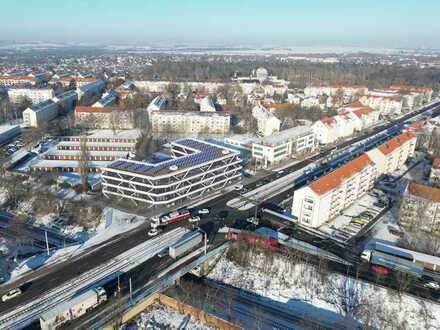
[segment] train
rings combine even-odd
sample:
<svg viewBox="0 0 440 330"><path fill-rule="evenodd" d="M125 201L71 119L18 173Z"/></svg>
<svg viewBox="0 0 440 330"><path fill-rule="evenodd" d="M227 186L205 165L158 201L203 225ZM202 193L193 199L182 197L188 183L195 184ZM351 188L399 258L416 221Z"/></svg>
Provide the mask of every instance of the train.
<svg viewBox="0 0 440 330"><path fill-rule="evenodd" d="M174 259L175 259L197 246L202 242L203 238L203 233L198 230L189 233L183 236L182 239L177 242L171 246L169 248L169 256Z"/></svg>
<svg viewBox="0 0 440 330"><path fill-rule="evenodd" d="M40 316L40 326L42 330L54 330L59 328L64 324L80 317L103 303L107 300L107 293L103 287L97 287L87 291L82 294L54 307L53 309L47 311Z"/></svg>
<svg viewBox="0 0 440 330"><path fill-rule="evenodd" d="M364 250L361 255L362 259L374 265L382 266L395 271L399 271L409 273L414 276L419 278L424 275L428 275L436 278L440 280L440 258L433 256L405 249L377 242L369 248Z"/></svg>
<svg viewBox="0 0 440 330"><path fill-rule="evenodd" d="M189 219L191 216L191 212L187 209L181 209L179 210L152 217L151 221L151 225L154 229L155 228L168 225L169 224L177 223L177 222Z"/></svg>

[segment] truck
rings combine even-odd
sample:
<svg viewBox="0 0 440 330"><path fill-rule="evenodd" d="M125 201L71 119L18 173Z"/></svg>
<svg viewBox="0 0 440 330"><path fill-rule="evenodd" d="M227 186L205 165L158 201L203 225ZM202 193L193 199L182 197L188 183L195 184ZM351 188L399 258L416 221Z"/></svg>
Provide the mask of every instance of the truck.
<svg viewBox="0 0 440 330"><path fill-rule="evenodd" d="M419 278L423 275L424 271L423 265L416 261L412 252L412 251L407 250L384 244L376 242L374 246L370 249L364 250L361 255L361 258L373 265L377 265L385 267L391 270L405 272Z"/></svg>
<svg viewBox="0 0 440 330"><path fill-rule="evenodd" d="M196 230L184 235L180 240L171 246L169 248L169 256L174 259L175 259L189 251L200 244L202 242L203 238L203 233L198 230Z"/></svg>
<svg viewBox="0 0 440 330"><path fill-rule="evenodd" d="M64 324L80 317L103 303L107 300L107 295L105 289L102 287L96 287L85 292L47 311L40 316L40 326L42 330L56 330Z"/></svg>
<svg viewBox="0 0 440 330"><path fill-rule="evenodd" d="M169 224L177 223L177 222L189 219L191 216L190 210L186 209L181 209L176 211L175 211L163 214L164 215L155 216L151 218L151 226L152 228L156 228L165 226Z"/></svg>

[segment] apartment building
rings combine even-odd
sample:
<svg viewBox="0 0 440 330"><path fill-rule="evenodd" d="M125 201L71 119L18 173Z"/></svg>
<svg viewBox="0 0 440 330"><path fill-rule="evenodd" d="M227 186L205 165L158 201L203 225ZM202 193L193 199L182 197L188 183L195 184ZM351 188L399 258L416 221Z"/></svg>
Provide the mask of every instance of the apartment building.
<svg viewBox="0 0 440 330"><path fill-rule="evenodd" d="M387 141L376 148L366 152L371 159L375 162L377 169L377 174L380 175L394 172L402 167L409 157L413 156L418 138L412 132L403 132L403 133Z"/></svg>
<svg viewBox="0 0 440 330"><path fill-rule="evenodd" d="M257 120L258 131L264 136L269 136L275 133L280 131L281 123L280 119L279 119L269 110L260 104L259 104L253 108L252 113L253 117Z"/></svg>
<svg viewBox="0 0 440 330"><path fill-rule="evenodd" d="M10 75L12 76L0 76L0 86L6 87L23 86L27 86L25 85L31 86L35 86L37 82L36 81L33 77L29 76L16 76Z"/></svg>
<svg viewBox="0 0 440 330"><path fill-rule="evenodd" d="M414 182L410 182L405 191L401 202L400 211L400 220L403 225L412 228L424 230L431 232L438 232L440 229L440 189L427 185Z"/></svg>
<svg viewBox="0 0 440 330"><path fill-rule="evenodd" d="M58 116L58 104L52 100L47 100L34 106L30 107L23 111L23 121L25 127L40 127L46 124Z"/></svg>
<svg viewBox="0 0 440 330"><path fill-rule="evenodd" d="M428 87L423 87L408 85L390 85L389 90L395 91L404 96L407 95L412 95L413 98L420 98L421 103L427 103L431 102L432 99L433 89ZM414 106L414 101L414 99L412 102ZM420 104L415 104L415 105L419 105Z"/></svg>
<svg viewBox="0 0 440 330"><path fill-rule="evenodd" d="M103 94L100 99L93 104L92 107L101 107L99 108L107 107L111 106L115 104L117 100L117 96L115 92L114 91L110 91Z"/></svg>
<svg viewBox="0 0 440 330"><path fill-rule="evenodd" d="M84 102L88 102L85 104L89 104L95 101L100 98L100 96L105 87L105 85L104 81L100 80L93 80L95 81L85 84L83 84L77 87L76 91L78 95L78 99Z"/></svg>
<svg viewBox="0 0 440 330"><path fill-rule="evenodd" d="M53 98L55 95L52 89L48 89L16 88L8 89L8 97L11 103L17 104L21 102L25 99L27 99L31 101L33 105Z"/></svg>
<svg viewBox="0 0 440 330"><path fill-rule="evenodd" d="M74 113L75 121L75 125L85 128L92 129L130 129L134 128L134 123L130 112L125 110L121 110L113 107L100 107L76 106Z"/></svg>
<svg viewBox="0 0 440 330"><path fill-rule="evenodd" d="M83 148L87 151L87 166L90 172L99 172L111 162L118 159L125 158L136 151L136 144L141 133L137 130L126 130L114 132L113 130L93 130L86 135L76 136L68 136L60 137L60 142L39 156L38 160L32 163L30 167L30 172L79 172L80 167L79 160L84 157Z"/></svg>
<svg viewBox="0 0 440 330"><path fill-rule="evenodd" d="M53 76L50 82L51 84L60 83L64 87L68 87L71 83L73 81L78 89L81 86L89 84L94 82L98 80L97 79L96 77L79 77L70 75L66 75L66 76L59 77Z"/></svg>
<svg viewBox="0 0 440 330"><path fill-rule="evenodd" d="M294 192L292 207L292 214L298 218L299 224L316 228L340 214L346 208L352 204L372 188L376 174L375 163L365 154L364 154L306 186Z"/></svg>
<svg viewBox="0 0 440 330"><path fill-rule="evenodd" d="M117 160L106 167L102 172L103 186L103 194L108 197L122 198L138 203L145 203L149 205L173 205L177 202L187 199L193 199L200 198L207 193L216 191L240 181L241 177L242 161L239 157L240 153L231 149L200 140L186 138L172 142L169 147L172 158L158 162L144 162L129 160Z"/></svg>
<svg viewBox="0 0 440 330"><path fill-rule="evenodd" d="M363 105L368 106L378 111L383 115L397 115L401 114L403 106L403 101L401 96L397 95L387 95L387 93L371 92L362 96L359 100Z"/></svg>
<svg viewBox="0 0 440 330"><path fill-rule="evenodd" d="M209 96L205 96L198 102L200 107L200 111L203 112L215 112L216 110L215 105L211 98Z"/></svg>
<svg viewBox="0 0 440 330"><path fill-rule="evenodd" d="M315 134L309 126L299 126L281 131L260 139L252 143L252 158L256 160L261 165L266 168L278 163L295 155L311 152L316 146Z"/></svg>
<svg viewBox="0 0 440 330"><path fill-rule="evenodd" d="M362 105L358 100L345 106L338 110L339 113L348 115L352 120L355 127L355 130L360 131L371 127L379 123L379 117L380 113L370 107Z"/></svg>
<svg viewBox="0 0 440 330"><path fill-rule="evenodd" d="M153 111L150 116L151 123L153 132L158 133L166 133L197 134L203 133L224 134L230 131L230 114L223 112L210 112L188 111Z"/></svg>
<svg viewBox="0 0 440 330"><path fill-rule="evenodd" d="M351 136L354 133L356 124L355 122L357 119L348 114L342 114L331 117L326 117L321 119L317 121L312 125L312 129L315 133L316 137L320 144L327 144L336 142L339 139Z"/></svg>
<svg viewBox="0 0 440 330"><path fill-rule="evenodd" d="M440 187L440 158L437 158L433 160L433 161L430 173L430 180L432 183L433 184L439 187Z"/></svg>
<svg viewBox="0 0 440 330"><path fill-rule="evenodd" d="M147 108L149 114L150 116L153 111L159 111L165 109L167 102L166 98L164 96L160 95L158 96L156 96L150 103Z"/></svg>
<svg viewBox="0 0 440 330"><path fill-rule="evenodd" d="M340 93L346 96L353 96L365 94L368 92L367 86L361 85L339 84L328 84L330 85L309 86L304 89L304 93L306 97L316 97L322 95L334 96Z"/></svg>

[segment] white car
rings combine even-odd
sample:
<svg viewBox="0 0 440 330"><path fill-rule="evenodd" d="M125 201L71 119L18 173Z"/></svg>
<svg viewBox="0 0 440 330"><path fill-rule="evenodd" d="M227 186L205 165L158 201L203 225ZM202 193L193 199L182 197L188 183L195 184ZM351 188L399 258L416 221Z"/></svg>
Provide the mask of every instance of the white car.
<svg viewBox="0 0 440 330"><path fill-rule="evenodd" d="M257 226L259 225L259 219L255 217L250 217L246 219L246 221Z"/></svg>
<svg viewBox="0 0 440 330"><path fill-rule="evenodd" d="M148 236L152 237L158 235L159 233L159 231L155 228L151 228L148 232Z"/></svg>
<svg viewBox="0 0 440 330"><path fill-rule="evenodd" d="M2 296L2 301L5 302L18 296L23 292L18 288L15 288L10 291Z"/></svg>
<svg viewBox="0 0 440 330"><path fill-rule="evenodd" d="M432 282L428 282L424 284L425 287L430 288L435 290L439 290L440 288L440 284L434 281L430 281Z"/></svg>
<svg viewBox="0 0 440 330"><path fill-rule="evenodd" d="M194 223L200 221L200 217L198 216L193 216L195 217L190 217L188 221L191 223Z"/></svg>
<svg viewBox="0 0 440 330"><path fill-rule="evenodd" d="M234 190L235 190L239 191L244 188L243 184L238 184L234 186Z"/></svg>
<svg viewBox="0 0 440 330"><path fill-rule="evenodd" d="M200 214L205 215L210 213L210 211L209 210L205 208L206 209L201 209L197 212Z"/></svg>

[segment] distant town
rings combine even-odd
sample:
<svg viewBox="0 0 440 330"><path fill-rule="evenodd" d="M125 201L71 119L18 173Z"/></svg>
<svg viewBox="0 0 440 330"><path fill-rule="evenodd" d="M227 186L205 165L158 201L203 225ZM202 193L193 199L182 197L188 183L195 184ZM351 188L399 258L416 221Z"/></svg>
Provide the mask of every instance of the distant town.
<svg viewBox="0 0 440 330"><path fill-rule="evenodd" d="M196 49L155 49L0 45L0 328L11 329L171 329L431 329L440 327L440 52L426 51L296 53L292 50Z"/></svg>

